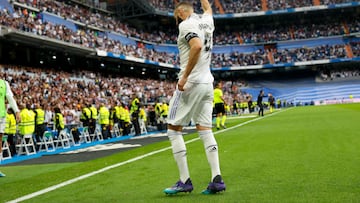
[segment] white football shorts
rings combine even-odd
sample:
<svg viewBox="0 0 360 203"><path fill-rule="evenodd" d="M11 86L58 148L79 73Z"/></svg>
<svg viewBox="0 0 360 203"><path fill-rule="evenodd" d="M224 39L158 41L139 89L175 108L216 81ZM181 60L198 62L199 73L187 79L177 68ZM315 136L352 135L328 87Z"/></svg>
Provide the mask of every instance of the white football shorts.
<svg viewBox="0 0 360 203"><path fill-rule="evenodd" d="M179 126L188 126L192 118L196 125L197 124L204 127L212 128L213 94L213 83L194 83L186 82L184 89L186 90L182 91L176 89L170 101L169 106L169 112L167 122L172 125Z"/></svg>

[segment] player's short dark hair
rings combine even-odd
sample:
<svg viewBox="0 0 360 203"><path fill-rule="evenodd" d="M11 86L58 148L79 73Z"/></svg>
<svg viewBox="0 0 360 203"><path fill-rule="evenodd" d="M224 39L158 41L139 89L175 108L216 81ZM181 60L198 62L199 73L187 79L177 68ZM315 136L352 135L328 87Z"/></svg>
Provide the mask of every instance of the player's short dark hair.
<svg viewBox="0 0 360 203"><path fill-rule="evenodd" d="M193 8L193 4L189 2L186 1L180 2L177 4L176 3L175 10L181 6L189 7Z"/></svg>

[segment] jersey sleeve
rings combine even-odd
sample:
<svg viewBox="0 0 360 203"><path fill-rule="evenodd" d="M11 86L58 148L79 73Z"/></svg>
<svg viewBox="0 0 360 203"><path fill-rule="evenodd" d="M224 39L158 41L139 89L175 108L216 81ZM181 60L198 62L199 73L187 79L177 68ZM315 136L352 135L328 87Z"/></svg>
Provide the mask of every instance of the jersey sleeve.
<svg viewBox="0 0 360 203"><path fill-rule="evenodd" d="M202 17L202 21L206 24L208 25L205 31L205 32L209 33L213 33L215 29L213 16L209 14L203 14Z"/></svg>
<svg viewBox="0 0 360 203"><path fill-rule="evenodd" d="M199 37L199 31L195 24L193 24L189 21L182 23L180 29L181 35L179 35L185 39L188 43L192 38Z"/></svg>

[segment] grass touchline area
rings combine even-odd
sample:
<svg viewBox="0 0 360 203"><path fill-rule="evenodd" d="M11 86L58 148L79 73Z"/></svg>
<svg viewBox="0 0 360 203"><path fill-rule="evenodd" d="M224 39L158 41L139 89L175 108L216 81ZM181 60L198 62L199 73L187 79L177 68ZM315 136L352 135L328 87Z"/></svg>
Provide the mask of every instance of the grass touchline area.
<svg viewBox="0 0 360 203"><path fill-rule="evenodd" d="M175 183L178 178L177 166L172 156L170 144L168 140L155 143L90 161L71 163L43 164L18 166L4 166L0 169L8 176L0 179L0 202L14 201L39 202L136 202L249 202L357 202L360 198L359 178L358 174L360 163L360 139L358 131L355 127L360 121L359 113L360 109L360 104L344 104L338 105L296 107L288 110L284 109L270 114L269 112L263 117L228 119L226 130L214 130L219 147L219 152L222 174L228 189L223 193L209 196L200 194L210 180L210 172L202 142L194 142L199 140L197 133L187 134L184 138L187 144L189 168L194 187L194 191L190 194L183 194L171 196L164 196L163 189Z"/></svg>
<svg viewBox="0 0 360 203"><path fill-rule="evenodd" d="M126 161L115 164L98 170L69 180L61 183L41 190L21 197L11 201L9 201L9 203L13 203L30 199L35 197L57 189L81 180L92 176L106 171L126 164L129 163L139 160L158 153L171 149L171 147L168 147L158 150L130 159ZM218 134L247 124L263 118L265 117L258 117L258 118L244 122L234 126L214 132L214 134ZM199 137L186 141L186 144L199 140ZM268 116L274 115L276 114L271 114ZM248 118L251 118L255 116L252 116ZM277 113L280 112L279 110Z"/></svg>

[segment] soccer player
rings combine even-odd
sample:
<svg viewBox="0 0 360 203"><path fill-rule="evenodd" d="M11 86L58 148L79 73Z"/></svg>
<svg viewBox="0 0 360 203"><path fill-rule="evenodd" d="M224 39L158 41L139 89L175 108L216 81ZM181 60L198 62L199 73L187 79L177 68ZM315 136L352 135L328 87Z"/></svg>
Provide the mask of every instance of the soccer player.
<svg viewBox="0 0 360 203"><path fill-rule="evenodd" d="M195 123L200 138L203 142L208 162L211 169L211 181L208 186L202 193L205 194L213 194L225 190L225 185L222 179L220 168L218 153L218 146L212 131L213 77L210 70L213 30L214 32L214 24L212 14L212 10L208 0L201 0L201 4L204 11L202 16L195 14L192 3L181 2L176 5L174 12L174 16L177 22L182 21L179 25L178 45L180 58L180 69L177 86L169 105L168 124L168 129L167 134L171 143L173 155L179 170L180 180L173 186L164 190L165 194L175 194L181 192L191 192L193 188L188 167L186 146L182 134L183 127L189 124L192 118Z"/></svg>
<svg viewBox="0 0 360 203"><path fill-rule="evenodd" d="M216 126L218 131L220 129L220 125L221 123L221 127L225 129L226 128L225 123L226 119L225 104L223 96L222 86L222 82L218 82L214 90L214 101L216 116Z"/></svg>
<svg viewBox="0 0 360 203"><path fill-rule="evenodd" d="M8 82L4 80L0 79L0 142L2 139L2 137L4 133L5 128L6 114L7 111L6 110L5 99L7 99L8 103L12 109L16 114L16 119L19 120L19 112L20 112L15 100L13 97L13 94L10 88L10 86ZM2 154L2 144L0 144L0 155ZM0 177L5 177L5 174L4 174L0 172ZM1 157L3 156L0 156L0 161L1 159Z"/></svg>

